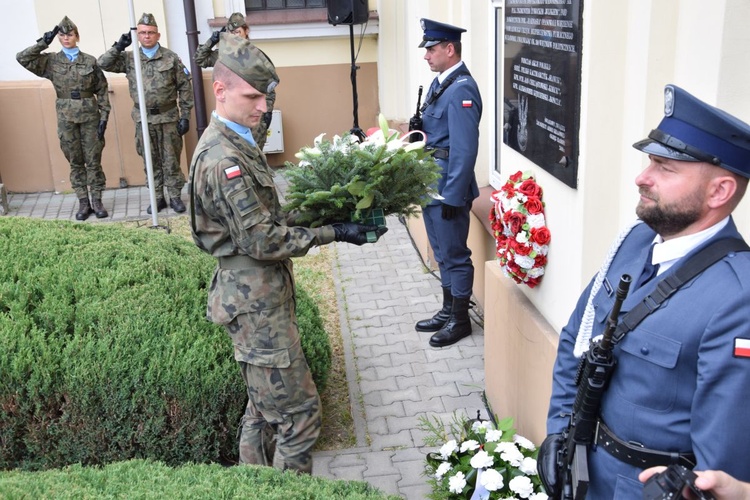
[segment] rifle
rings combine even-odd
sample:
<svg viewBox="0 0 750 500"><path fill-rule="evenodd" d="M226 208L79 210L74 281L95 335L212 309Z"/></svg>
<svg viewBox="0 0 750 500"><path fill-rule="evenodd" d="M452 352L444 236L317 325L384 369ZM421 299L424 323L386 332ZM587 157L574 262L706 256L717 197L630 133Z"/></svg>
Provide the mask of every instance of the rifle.
<svg viewBox="0 0 750 500"><path fill-rule="evenodd" d="M409 122L409 132L416 130L422 131L423 123L421 115L421 100L423 91L423 87L420 85L418 89L418 98L415 113ZM415 142L420 139L416 138L416 134L410 134L410 142Z"/></svg>
<svg viewBox="0 0 750 500"><path fill-rule="evenodd" d="M562 498L566 500L581 500L585 498L589 482L587 454L589 445L593 444L603 395L616 365L616 360L613 354L614 345L613 338L622 304L629 290L632 278L625 273L620 279L614 304L610 313L602 339L593 343L590 349L582 359L576 375L577 395L573 406L569 425L562 435L563 443L557 458L558 476L562 482Z"/></svg>

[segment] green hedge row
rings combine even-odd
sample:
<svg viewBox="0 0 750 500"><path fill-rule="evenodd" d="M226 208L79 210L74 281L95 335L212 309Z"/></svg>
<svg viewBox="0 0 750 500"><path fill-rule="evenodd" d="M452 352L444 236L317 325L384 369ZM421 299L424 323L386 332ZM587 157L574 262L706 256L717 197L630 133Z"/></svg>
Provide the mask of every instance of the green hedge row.
<svg viewBox="0 0 750 500"><path fill-rule="evenodd" d="M0 353L0 469L45 469L73 463L102 464L135 458L149 458L173 465L188 462L232 461L236 459L236 428L246 403L246 391L233 356L231 342L223 329L205 320L206 300L215 259L203 253L183 237L145 228L129 228L107 224L81 224L7 217L0 219ZM298 306L303 344L314 378L322 391L330 364L330 347L316 307L303 290L298 290Z"/></svg>
<svg viewBox="0 0 750 500"><path fill-rule="evenodd" d="M0 472L0 498L72 500L77 499L131 498L148 499L177 498L205 500L240 498L272 500L321 500L336 499L359 500L394 499L399 498L386 495L367 483L351 481L332 480L265 467L253 466L222 467L218 465L198 465L190 464L172 468L158 462L138 460L109 464L102 468L87 468L76 465L62 469L31 473L27 472Z"/></svg>

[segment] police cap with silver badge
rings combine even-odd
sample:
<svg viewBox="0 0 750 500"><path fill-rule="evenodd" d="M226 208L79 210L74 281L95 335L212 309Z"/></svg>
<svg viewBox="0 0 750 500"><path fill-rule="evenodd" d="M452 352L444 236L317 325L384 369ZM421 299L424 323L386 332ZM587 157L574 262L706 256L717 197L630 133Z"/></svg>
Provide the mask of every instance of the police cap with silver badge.
<svg viewBox="0 0 750 500"><path fill-rule="evenodd" d="M245 15L239 12L234 12L229 18L226 25L227 30L231 32L236 30L242 27L248 27L246 20Z"/></svg>
<svg viewBox="0 0 750 500"><path fill-rule="evenodd" d="M154 17L151 13L143 13L139 20L138 19L138 24L145 25L153 26L154 27L158 27Z"/></svg>
<svg viewBox="0 0 750 500"><path fill-rule="evenodd" d="M247 39L228 33L222 33L219 45L219 52L218 61L226 66L258 91L268 94L278 85L279 79L273 64L265 53L254 45Z"/></svg>
<svg viewBox="0 0 750 500"><path fill-rule="evenodd" d="M750 177L750 125L723 111L702 101L675 85L667 85L664 92L665 100L664 117L656 129L652 130L647 137L632 146L645 153L681 161L706 162L719 166L745 177Z"/></svg>
<svg viewBox="0 0 750 500"><path fill-rule="evenodd" d="M461 33L468 31L462 28L439 22L424 18L423 17L420 21L423 32L423 40L418 47L429 48L442 42L451 41L460 42L461 38Z"/></svg>
<svg viewBox="0 0 750 500"><path fill-rule="evenodd" d="M78 34L78 30L76 25L67 17L69 16L64 16L62 20L58 24L60 29L60 33L67 34L73 32Z"/></svg>

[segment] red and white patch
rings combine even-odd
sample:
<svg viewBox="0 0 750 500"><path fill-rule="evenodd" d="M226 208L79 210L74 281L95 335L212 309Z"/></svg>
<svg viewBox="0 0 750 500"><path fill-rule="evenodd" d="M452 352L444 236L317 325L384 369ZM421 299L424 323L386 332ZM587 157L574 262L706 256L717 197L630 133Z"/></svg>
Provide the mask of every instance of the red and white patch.
<svg viewBox="0 0 750 500"><path fill-rule="evenodd" d="M239 166L235 165L224 170L226 178L229 180L237 177L241 176L241 170Z"/></svg>
<svg viewBox="0 0 750 500"><path fill-rule="evenodd" d="M473 105L473 101L471 100L463 100L462 103L462 107L467 108L471 108Z"/></svg>
<svg viewBox="0 0 750 500"><path fill-rule="evenodd" d="M740 338L734 338L734 357L739 357L750 358L750 339Z"/></svg>

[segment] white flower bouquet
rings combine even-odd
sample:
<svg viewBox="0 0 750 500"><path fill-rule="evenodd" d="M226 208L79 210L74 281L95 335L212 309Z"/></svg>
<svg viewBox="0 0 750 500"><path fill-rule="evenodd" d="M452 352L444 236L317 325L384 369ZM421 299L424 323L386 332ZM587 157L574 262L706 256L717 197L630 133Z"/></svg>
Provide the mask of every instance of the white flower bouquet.
<svg viewBox="0 0 750 500"><path fill-rule="evenodd" d="M448 499L501 499L512 498L536 500L548 499L537 473L536 457L539 451L532 442L516 433L511 418L502 419L495 425L492 421L470 420L455 416L447 431L440 419L435 418L431 421L425 417L420 419L420 429L429 432L425 442L429 447L444 442L438 451L427 455L425 470L433 489L430 498L437 500Z"/></svg>

